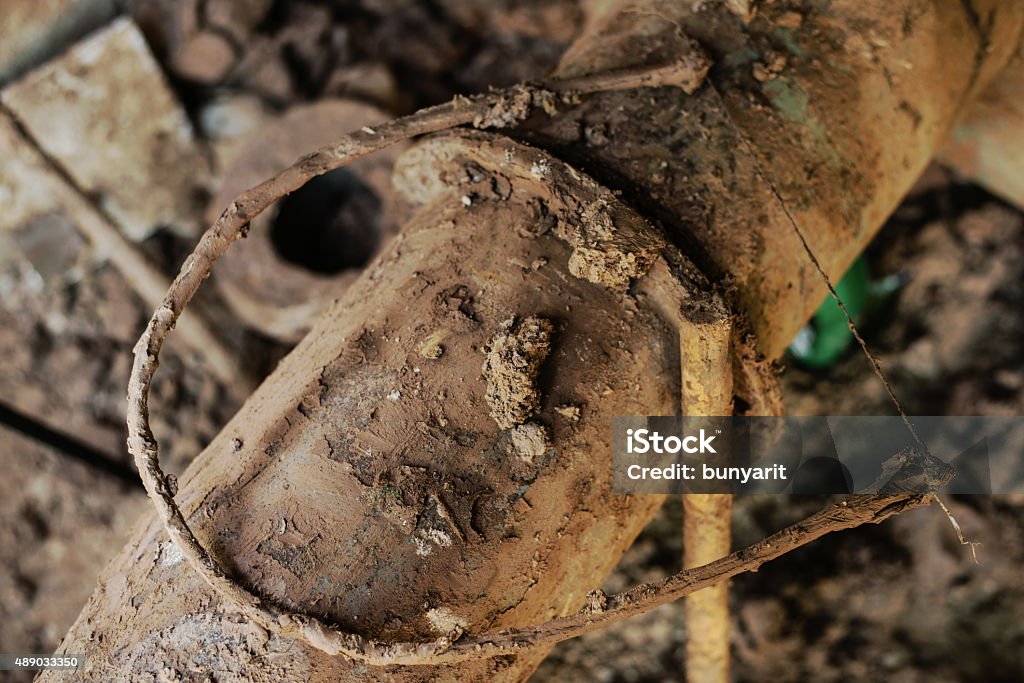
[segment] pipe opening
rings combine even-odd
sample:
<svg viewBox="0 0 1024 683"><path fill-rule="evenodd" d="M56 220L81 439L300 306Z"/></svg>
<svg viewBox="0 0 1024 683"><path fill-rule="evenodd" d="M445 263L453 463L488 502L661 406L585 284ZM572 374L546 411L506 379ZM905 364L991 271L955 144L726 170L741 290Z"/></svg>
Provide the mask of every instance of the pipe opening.
<svg viewBox="0 0 1024 683"><path fill-rule="evenodd" d="M337 169L316 178L280 201L270 229L270 240L278 255L285 261L323 275L334 275L346 270L364 267L376 252L381 243L380 226L381 202L374 192L353 173L346 169Z"/></svg>

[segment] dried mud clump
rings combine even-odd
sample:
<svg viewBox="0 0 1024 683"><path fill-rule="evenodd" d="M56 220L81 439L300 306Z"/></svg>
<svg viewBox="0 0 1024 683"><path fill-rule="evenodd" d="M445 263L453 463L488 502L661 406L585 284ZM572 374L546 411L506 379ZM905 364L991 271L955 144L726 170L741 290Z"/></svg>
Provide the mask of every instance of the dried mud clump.
<svg viewBox="0 0 1024 683"><path fill-rule="evenodd" d="M530 422L515 427L510 434L511 442L516 452L521 459L531 463L536 458L542 456L552 447L547 427L536 423Z"/></svg>
<svg viewBox="0 0 1024 683"><path fill-rule="evenodd" d="M560 225L559 234L574 248L568 264L569 271L575 276L612 289L625 289L631 280L641 277L651 268L665 244L655 229L638 216L622 208L613 196L609 195L600 198L581 210L578 220L565 222Z"/></svg>
<svg viewBox="0 0 1024 683"><path fill-rule="evenodd" d="M486 398L491 416L502 429L510 429L523 423L539 410L540 395L535 383L540 366L550 352L550 340L553 329L551 322L542 318L531 316L519 320L511 319L503 323L501 330L489 344L482 374L487 384Z"/></svg>

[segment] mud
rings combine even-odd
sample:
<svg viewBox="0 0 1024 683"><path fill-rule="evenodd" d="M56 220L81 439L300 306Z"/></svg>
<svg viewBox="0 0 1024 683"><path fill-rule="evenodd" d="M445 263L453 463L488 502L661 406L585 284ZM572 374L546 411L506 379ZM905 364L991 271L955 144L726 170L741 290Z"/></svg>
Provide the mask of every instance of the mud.
<svg viewBox="0 0 1024 683"><path fill-rule="evenodd" d="M491 416L502 429L511 429L522 424L536 413L540 405L540 395L535 383L541 365L550 352L553 326L549 320L532 316L520 320L510 319L502 324L502 331L493 338L486 349L487 354L483 369L483 375L487 385L487 401ZM528 437L523 434L524 443Z"/></svg>

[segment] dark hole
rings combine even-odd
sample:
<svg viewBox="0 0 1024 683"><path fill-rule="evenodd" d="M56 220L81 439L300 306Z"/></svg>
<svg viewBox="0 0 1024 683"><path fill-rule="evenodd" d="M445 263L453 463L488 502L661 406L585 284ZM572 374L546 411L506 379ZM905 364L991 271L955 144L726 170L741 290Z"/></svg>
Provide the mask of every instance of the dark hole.
<svg viewBox="0 0 1024 683"><path fill-rule="evenodd" d="M345 169L337 169L314 179L298 190L281 200L271 228L270 237L275 250L284 260L317 273L332 275L348 269L363 267L376 252L380 242L379 219L380 202L374 193L353 174Z"/></svg>

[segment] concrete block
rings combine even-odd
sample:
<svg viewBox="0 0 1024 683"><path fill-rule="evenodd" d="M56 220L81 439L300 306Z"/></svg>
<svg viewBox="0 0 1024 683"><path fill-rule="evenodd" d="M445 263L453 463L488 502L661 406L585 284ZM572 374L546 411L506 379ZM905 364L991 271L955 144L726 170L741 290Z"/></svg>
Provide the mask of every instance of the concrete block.
<svg viewBox="0 0 1024 683"><path fill-rule="evenodd" d="M168 226L190 235L195 229L209 175L208 164L198 148L190 122L173 94L136 25L122 18L78 44L61 57L29 73L0 92L0 98L48 156L61 166L81 190L93 198L131 240L142 240L159 227Z"/></svg>

